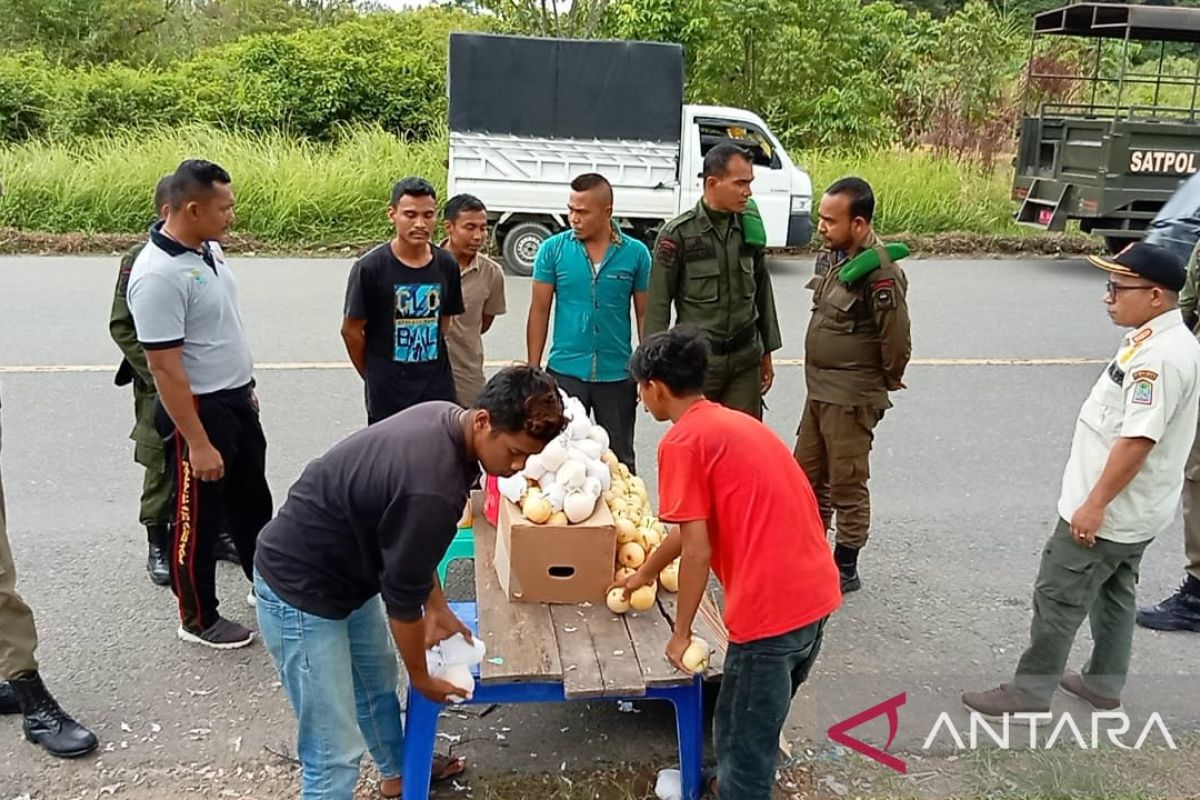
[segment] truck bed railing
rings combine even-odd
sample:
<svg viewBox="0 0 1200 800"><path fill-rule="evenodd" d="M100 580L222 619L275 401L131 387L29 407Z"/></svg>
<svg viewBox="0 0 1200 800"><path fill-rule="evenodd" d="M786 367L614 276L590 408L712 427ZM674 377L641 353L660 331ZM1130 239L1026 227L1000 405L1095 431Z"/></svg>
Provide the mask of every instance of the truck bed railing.
<svg viewBox="0 0 1200 800"><path fill-rule="evenodd" d="M1101 104L1089 103L1055 103L1043 103L1038 112L1041 117L1056 117L1086 119L1102 119L1106 120L1119 119L1134 121L1186 123L1197 124L1200 120L1200 110L1194 107L1188 107Z"/></svg>

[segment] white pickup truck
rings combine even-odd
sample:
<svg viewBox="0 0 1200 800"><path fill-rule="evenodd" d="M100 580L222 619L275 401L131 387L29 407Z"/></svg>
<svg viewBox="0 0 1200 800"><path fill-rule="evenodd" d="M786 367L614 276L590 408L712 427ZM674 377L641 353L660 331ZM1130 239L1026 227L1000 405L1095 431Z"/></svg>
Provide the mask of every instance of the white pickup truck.
<svg viewBox="0 0 1200 800"><path fill-rule="evenodd" d="M570 180L581 173L599 172L614 186L614 216L623 229L649 243L659 225L698 202L702 194L701 172L704 155L717 143L732 141L750 150L755 166L754 196L764 221L769 247L800 246L811 240L812 185L808 173L797 167L761 118L743 109L683 104L683 50L677 45L637 42L589 42L455 33L451 38L449 77L450 133L448 196L469 192L484 201L507 269L515 275L531 275L538 247L546 238L567 227L566 208Z"/></svg>

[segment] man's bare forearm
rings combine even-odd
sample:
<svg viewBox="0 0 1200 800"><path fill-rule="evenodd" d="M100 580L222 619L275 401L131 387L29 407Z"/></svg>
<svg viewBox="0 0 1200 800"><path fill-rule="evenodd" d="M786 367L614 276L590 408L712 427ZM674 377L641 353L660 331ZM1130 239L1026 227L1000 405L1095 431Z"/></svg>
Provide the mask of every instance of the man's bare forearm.
<svg viewBox="0 0 1200 800"><path fill-rule="evenodd" d="M541 365L549 330L549 312L541 309L531 308L527 324L527 359L529 364L537 366Z"/></svg>
<svg viewBox="0 0 1200 800"><path fill-rule="evenodd" d="M1112 448L1101 475L1089 494L1087 502L1106 507L1119 493L1125 489L1137 474L1155 443L1151 439L1140 437L1135 438L1120 438Z"/></svg>
<svg viewBox="0 0 1200 800"><path fill-rule="evenodd" d="M190 388L190 384L181 362L176 365L156 365L152 357L150 367L160 399L175 425L190 447L199 447L210 443L196 408L195 397Z"/></svg>

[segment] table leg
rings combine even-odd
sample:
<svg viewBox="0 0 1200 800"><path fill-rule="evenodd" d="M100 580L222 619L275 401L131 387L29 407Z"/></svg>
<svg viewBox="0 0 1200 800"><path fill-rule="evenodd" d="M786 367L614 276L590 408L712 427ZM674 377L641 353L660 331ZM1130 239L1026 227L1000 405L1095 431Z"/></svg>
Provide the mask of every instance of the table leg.
<svg viewBox="0 0 1200 800"><path fill-rule="evenodd" d="M403 793L405 800L428 800L437 728L441 707L410 688L408 694L406 718Z"/></svg>

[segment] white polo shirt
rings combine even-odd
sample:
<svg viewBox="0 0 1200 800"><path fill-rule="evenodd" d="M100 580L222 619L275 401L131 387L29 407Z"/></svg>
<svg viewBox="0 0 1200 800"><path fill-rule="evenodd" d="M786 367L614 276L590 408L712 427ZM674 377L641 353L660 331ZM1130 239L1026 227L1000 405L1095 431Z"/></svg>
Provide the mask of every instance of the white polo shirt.
<svg viewBox="0 0 1200 800"><path fill-rule="evenodd" d="M1183 485L1184 467L1197 432L1197 420L1200 413L1200 344L1184 325L1181 312L1174 308L1126 335L1117 354L1098 379L1079 413L1058 505L1059 515L1068 522L1087 498L1104 469L1111 450L1119 438L1149 438L1156 443L1133 480L1110 502L1097 537L1116 542L1133 543L1148 541L1167 531L1173 522Z"/></svg>

